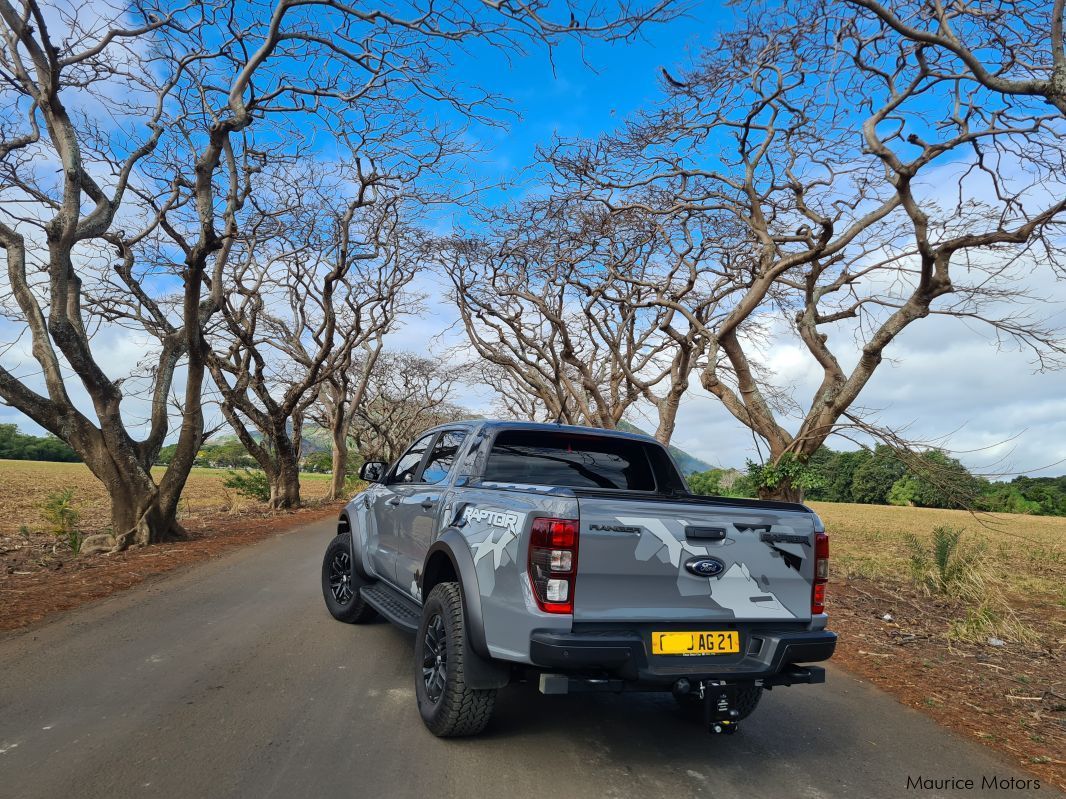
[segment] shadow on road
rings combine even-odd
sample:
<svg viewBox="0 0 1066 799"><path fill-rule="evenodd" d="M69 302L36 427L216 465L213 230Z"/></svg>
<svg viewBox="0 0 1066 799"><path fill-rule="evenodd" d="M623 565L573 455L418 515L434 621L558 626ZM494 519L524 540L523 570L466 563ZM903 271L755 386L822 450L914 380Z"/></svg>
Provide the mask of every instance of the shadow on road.
<svg viewBox="0 0 1066 799"><path fill-rule="evenodd" d="M845 742L857 740L864 732L854 717L831 712L836 702L831 685L780 688L765 692L755 713L741 724L738 733L732 736L712 735L698 720L682 713L669 693L624 692L619 694L542 695L533 681L513 684L499 691L493 720L477 741L514 745L541 743L546 739L581 740L602 758L616 761L625 768L638 768L644 765L660 765L665 756L695 763L713 756L719 768L732 760L747 761L754 754L770 754L783 751L797 761L832 757ZM397 669L397 689L414 688L413 637L393 628L389 649L403 667ZM818 706L827 711L823 719ZM412 715L418 717L412 700Z"/></svg>

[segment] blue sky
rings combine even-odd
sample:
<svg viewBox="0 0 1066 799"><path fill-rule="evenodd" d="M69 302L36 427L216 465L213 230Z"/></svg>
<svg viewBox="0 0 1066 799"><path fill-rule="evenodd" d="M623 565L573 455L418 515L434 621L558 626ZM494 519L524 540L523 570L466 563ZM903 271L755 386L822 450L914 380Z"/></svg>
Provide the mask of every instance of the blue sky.
<svg viewBox="0 0 1066 799"><path fill-rule="evenodd" d="M660 67L672 68L687 59L689 52L710 41L722 20L728 20L731 12L719 9L716 3L701 3L682 18L648 27L632 42L563 42L550 56L544 48L530 51L524 58L509 63L499 52L472 52L468 58L456 58L456 79L475 84L506 99L519 118L511 121L506 130L473 125L469 133L489 150L482 156L482 174L507 181L533 161L536 147L550 143L552 137L594 137L617 126L628 114L655 101L660 95Z"/></svg>
<svg viewBox="0 0 1066 799"><path fill-rule="evenodd" d="M954 320L932 319L911 329L892 346L888 359L862 396L860 404L876 410L882 423L906 429L913 438L928 441L951 435L945 443L973 467L988 472L1032 471L1042 474L1066 473L1066 400L1066 373L1034 374L1028 358L1018 352L1000 352L978 332ZM702 2L683 18L651 27L633 42L563 42L550 57L543 47L509 61L500 53L482 48L456 55L452 77L501 95L515 113L506 129L474 125L467 131L484 149L475 172L485 184L506 180L520 182L506 194L513 197L537 187L536 175L520 172L533 161L536 146L549 144L553 137L593 137L622 123L628 114L659 99L662 66L676 73L701 46L711 45L716 30L727 25L732 12L716 3ZM758 455L751 435L714 400L696 387L684 398L673 443L714 465L737 466ZM388 339L391 347L434 356L465 341L453 325L456 315L428 275L420 287L429 295L422 317L410 320ZM795 388L801 401L815 389L818 376L801 349L791 344L768 351L765 361L781 383ZM144 355L148 343L126 332L110 331L95 342L104 370L117 378ZM491 391L475 385L464 388L457 401L477 413L490 413ZM41 431L18 412L0 405L0 422L16 422L29 433ZM1043 276L1040 281L1048 296L1063 299L1062 283ZM638 415L630 421L653 430L652 418ZM465 222L463 210L448 209L455 223ZM850 448L844 441L830 441L831 447ZM136 419L138 408L129 408L128 419ZM500 200L505 196L497 192L485 199ZM27 358L20 373L33 363Z"/></svg>

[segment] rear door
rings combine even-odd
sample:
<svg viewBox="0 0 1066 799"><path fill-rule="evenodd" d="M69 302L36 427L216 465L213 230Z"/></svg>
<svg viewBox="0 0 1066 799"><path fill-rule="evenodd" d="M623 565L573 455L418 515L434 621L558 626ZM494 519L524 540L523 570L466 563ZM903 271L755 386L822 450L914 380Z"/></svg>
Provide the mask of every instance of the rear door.
<svg viewBox="0 0 1066 799"><path fill-rule="evenodd" d="M579 495L580 537L574 613L575 621L760 621L809 619L813 569L814 515L807 512L737 508L650 499L634 499Z"/></svg>
<svg viewBox="0 0 1066 799"><path fill-rule="evenodd" d="M373 508L378 535L376 548L371 553L375 571L390 582L397 582L396 561L400 543L399 535L405 523L401 509L415 491L423 463L436 434L429 434L420 438L400 457L382 485L377 490Z"/></svg>
<svg viewBox="0 0 1066 799"><path fill-rule="evenodd" d="M449 430L439 433L434 441L417 480L409 486L395 513L396 535L396 585L409 591L412 596L417 596L417 574L422 566L437 529L443 492L446 490L448 479L466 435L465 430Z"/></svg>

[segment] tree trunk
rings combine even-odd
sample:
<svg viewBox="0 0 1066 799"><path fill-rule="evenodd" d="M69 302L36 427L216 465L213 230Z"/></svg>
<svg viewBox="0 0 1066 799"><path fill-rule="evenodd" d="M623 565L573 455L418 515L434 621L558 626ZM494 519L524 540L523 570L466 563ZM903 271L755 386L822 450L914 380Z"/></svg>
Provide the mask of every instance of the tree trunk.
<svg viewBox="0 0 1066 799"><path fill-rule="evenodd" d="M110 498L111 518L111 532L88 536L83 543L81 551L84 555L105 552L119 552L132 547L136 547L184 538L186 533L177 520L177 500L166 500L148 471L138 466L124 471L119 470L109 454L104 454L102 459L95 457L86 458L86 463L104 484Z"/></svg>
<svg viewBox="0 0 1066 799"><path fill-rule="evenodd" d="M184 531L176 520L176 504L168 508L162 503L158 489L153 485L149 488L127 484L111 488L111 509L114 538L113 551L120 551L132 546L143 546L184 537Z"/></svg>
<svg viewBox="0 0 1066 799"><path fill-rule="evenodd" d="M347 441L347 432L344 427L335 425L332 434L332 479L327 499L332 501L343 497L347 475L348 452Z"/></svg>
<svg viewBox="0 0 1066 799"><path fill-rule="evenodd" d="M794 486L789 478L783 478L774 488L766 487L761 487L758 489L759 499L792 502L802 502L804 496L803 489L798 486Z"/></svg>
<svg viewBox="0 0 1066 799"><path fill-rule="evenodd" d="M665 446L669 445L676 426L676 418L680 403L680 396L672 394L659 400L657 409L659 420L655 435L656 440Z"/></svg>
<svg viewBox="0 0 1066 799"><path fill-rule="evenodd" d="M269 503L272 509L282 509L295 508L301 506L298 462L293 453L284 451L279 447L277 454L277 468L275 472L269 475L271 494Z"/></svg>

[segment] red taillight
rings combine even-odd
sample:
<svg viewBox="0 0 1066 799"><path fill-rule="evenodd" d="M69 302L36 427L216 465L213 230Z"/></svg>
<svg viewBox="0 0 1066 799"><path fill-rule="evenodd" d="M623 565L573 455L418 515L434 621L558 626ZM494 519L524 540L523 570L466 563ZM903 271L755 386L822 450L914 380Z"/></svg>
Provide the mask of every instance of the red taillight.
<svg viewBox="0 0 1066 799"><path fill-rule="evenodd" d="M825 613L825 603L826 585L828 581L829 559L829 542L827 534L821 532L815 534L815 562L814 579L812 588L811 611L812 615Z"/></svg>
<svg viewBox="0 0 1066 799"><path fill-rule="evenodd" d="M535 518L532 525L529 548L528 571L535 599L540 610L550 613L573 614L573 598L576 578L578 547L578 524L577 520L545 518Z"/></svg>

